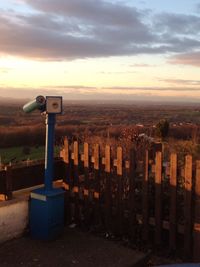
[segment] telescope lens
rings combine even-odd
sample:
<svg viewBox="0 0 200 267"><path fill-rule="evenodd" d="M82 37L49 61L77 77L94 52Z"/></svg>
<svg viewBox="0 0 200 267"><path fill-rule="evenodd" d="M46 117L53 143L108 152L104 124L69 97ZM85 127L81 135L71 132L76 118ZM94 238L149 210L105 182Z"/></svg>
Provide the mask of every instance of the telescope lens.
<svg viewBox="0 0 200 267"><path fill-rule="evenodd" d="M38 97L37 95L36 101L38 104L43 105L45 104L45 97L40 95Z"/></svg>

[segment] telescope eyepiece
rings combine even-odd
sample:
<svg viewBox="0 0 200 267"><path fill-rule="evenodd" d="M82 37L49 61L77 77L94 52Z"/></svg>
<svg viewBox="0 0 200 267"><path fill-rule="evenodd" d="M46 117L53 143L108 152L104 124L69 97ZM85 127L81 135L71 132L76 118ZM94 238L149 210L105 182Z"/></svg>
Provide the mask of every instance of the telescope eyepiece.
<svg viewBox="0 0 200 267"><path fill-rule="evenodd" d="M41 95L40 95L36 97L36 102L41 105L44 105L46 101L45 97Z"/></svg>

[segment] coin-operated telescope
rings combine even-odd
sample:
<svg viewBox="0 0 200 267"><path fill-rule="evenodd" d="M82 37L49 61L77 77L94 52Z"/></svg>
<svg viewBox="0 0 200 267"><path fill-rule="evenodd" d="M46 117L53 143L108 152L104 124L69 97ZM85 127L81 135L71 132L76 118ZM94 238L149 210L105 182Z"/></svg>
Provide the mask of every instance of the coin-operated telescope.
<svg viewBox="0 0 200 267"><path fill-rule="evenodd" d="M29 102L23 106L23 108L24 112L29 113L34 112L32 111L38 110L42 112L46 112L48 114L61 114L62 112L62 97L58 96L46 96L46 99L44 96L38 95L34 100Z"/></svg>
<svg viewBox="0 0 200 267"><path fill-rule="evenodd" d="M38 96L32 101L24 105L23 109L26 113L30 113L36 110L38 110L42 113L46 114L46 135L45 158L45 172L44 187L35 190L31 192L30 217L30 226L31 236L37 239L50 240L55 239L58 235L62 233L64 226L64 191L59 188L53 188L54 166L54 148L55 130L56 114L62 114L62 96Z"/></svg>

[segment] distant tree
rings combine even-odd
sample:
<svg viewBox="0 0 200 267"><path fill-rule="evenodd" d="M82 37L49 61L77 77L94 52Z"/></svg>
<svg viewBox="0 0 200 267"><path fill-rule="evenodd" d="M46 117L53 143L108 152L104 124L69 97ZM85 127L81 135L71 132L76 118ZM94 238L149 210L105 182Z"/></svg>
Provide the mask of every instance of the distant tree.
<svg viewBox="0 0 200 267"><path fill-rule="evenodd" d="M169 124L168 120L162 120L158 122L156 126L156 131L158 136L163 139L164 138L168 136L169 130Z"/></svg>

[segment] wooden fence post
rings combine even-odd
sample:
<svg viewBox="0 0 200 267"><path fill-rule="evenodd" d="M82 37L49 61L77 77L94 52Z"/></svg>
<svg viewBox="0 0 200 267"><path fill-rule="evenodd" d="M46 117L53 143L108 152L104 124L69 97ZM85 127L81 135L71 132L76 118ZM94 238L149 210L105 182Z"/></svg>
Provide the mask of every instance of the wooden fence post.
<svg viewBox="0 0 200 267"><path fill-rule="evenodd" d="M117 174L118 186L117 203L118 223L118 231L119 235L122 235L122 231L123 215L122 199L123 191L123 184L122 180L123 170L123 152L122 147L117 147Z"/></svg>
<svg viewBox="0 0 200 267"><path fill-rule="evenodd" d="M95 210L95 222L96 226L100 226L100 220L101 216L100 212L100 171L99 173L100 165L100 151L99 144L95 144L94 147L94 167L95 185L94 192Z"/></svg>
<svg viewBox="0 0 200 267"><path fill-rule="evenodd" d="M66 191L69 191L70 189L70 161L69 144L68 140L65 136L64 142L64 146L63 151L62 149L60 155L63 159L64 163L64 172L65 172L64 174L63 185Z"/></svg>
<svg viewBox="0 0 200 267"><path fill-rule="evenodd" d="M78 141L74 141L74 149L73 153L74 167L74 179L73 184L74 182L74 187L73 189L74 193L78 193L79 191L79 146Z"/></svg>
<svg viewBox="0 0 200 267"><path fill-rule="evenodd" d="M69 143L67 137L65 137L64 140L64 147L62 151L61 152L61 158L62 156L65 163L69 163Z"/></svg>
<svg viewBox="0 0 200 267"><path fill-rule="evenodd" d="M76 223L80 222L80 213L79 196L80 189L79 186L79 146L78 141L74 141L73 160L73 182L72 180L73 187L72 189L74 197L74 204L76 205L72 205L72 212L74 219ZM74 207L74 212L73 210Z"/></svg>
<svg viewBox="0 0 200 267"><path fill-rule="evenodd" d="M161 243L162 225L162 153L159 151L156 152L155 167L155 243L156 245L160 245Z"/></svg>
<svg viewBox="0 0 200 267"><path fill-rule="evenodd" d="M84 213L85 221L85 226L88 230L90 226L90 214L91 216L90 210L89 191L89 147L88 143L85 142L84 145L84 165L84 192L83 190L85 205L85 209Z"/></svg>
<svg viewBox="0 0 200 267"><path fill-rule="evenodd" d="M95 188L94 197L95 199L99 199L100 193L100 177L99 173L100 165L100 153L99 144L95 144L94 147L94 164L95 180Z"/></svg>
<svg viewBox="0 0 200 267"><path fill-rule="evenodd" d="M84 172L85 180L85 184L84 197L85 195L88 199L89 193L89 147L88 143L84 143Z"/></svg>
<svg viewBox="0 0 200 267"><path fill-rule="evenodd" d="M193 261L196 262L200 262L200 160L199 160L197 161L196 162L196 168L195 187L195 208L194 219L193 238Z"/></svg>
<svg viewBox="0 0 200 267"><path fill-rule="evenodd" d="M192 238L192 209L191 211L192 198L192 157L191 155L187 155L185 158L185 194L184 213L185 217L184 230L184 253L185 259L189 260L191 256Z"/></svg>
<svg viewBox="0 0 200 267"><path fill-rule="evenodd" d="M12 182L12 166L6 166L5 171L6 169L6 200L11 200L12 198L12 189L13 191Z"/></svg>
<svg viewBox="0 0 200 267"><path fill-rule="evenodd" d="M72 186L71 183L71 170L72 172L71 165L71 160L69 147L69 143L67 137L65 137L64 140L64 144L63 151L62 149L60 155L63 159L64 166L63 183L63 187L65 190L65 221L68 225L71 221L72 213L71 215L72 209L70 201L71 191Z"/></svg>
<svg viewBox="0 0 200 267"><path fill-rule="evenodd" d="M111 184L111 179L110 175L111 169L111 149L109 145L106 145L105 150L105 218L106 230L108 233L111 232L111 227L112 209L112 201Z"/></svg>
<svg viewBox="0 0 200 267"><path fill-rule="evenodd" d="M143 228L142 237L144 241L148 241L149 237L149 205L148 192L149 174L149 153L147 149L145 152L143 171L144 169L142 188L142 216Z"/></svg>
<svg viewBox="0 0 200 267"><path fill-rule="evenodd" d="M170 249L175 250L176 248L177 229L177 221L176 208L177 200L176 202L177 194L177 154L174 153L170 155L170 203L169 222L170 220L169 229L169 243Z"/></svg>
<svg viewBox="0 0 200 267"><path fill-rule="evenodd" d="M130 154L130 167L129 172L130 170L129 177L129 211L130 215L129 222L129 227L130 237L133 241L134 240L135 234L136 224L136 220L135 203L135 187L136 169L136 153L134 149L131 149Z"/></svg>

